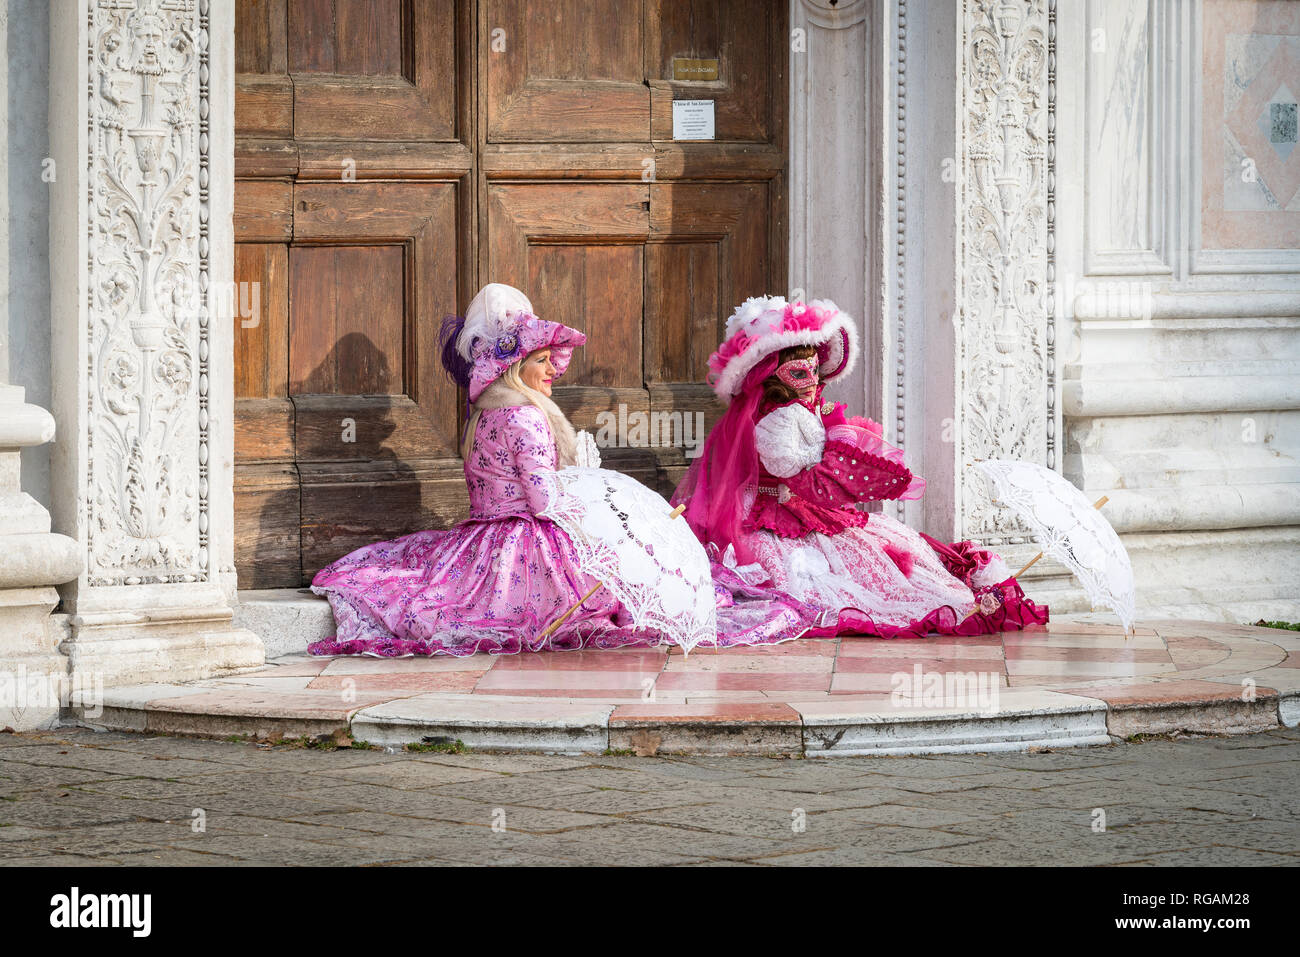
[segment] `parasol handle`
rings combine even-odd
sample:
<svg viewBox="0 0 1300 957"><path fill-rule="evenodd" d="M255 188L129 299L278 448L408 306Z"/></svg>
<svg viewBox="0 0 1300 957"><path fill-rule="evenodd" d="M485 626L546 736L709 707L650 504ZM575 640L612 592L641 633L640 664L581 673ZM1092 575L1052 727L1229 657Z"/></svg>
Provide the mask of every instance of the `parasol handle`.
<svg viewBox="0 0 1300 957"><path fill-rule="evenodd" d="M1045 555L1041 550L1036 556L1032 559L1014 575L1012 577L1017 579L1029 568ZM1104 504L1108 502L1108 496L1103 496L1094 504L1094 508L1100 509Z"/></svg>
<svg viewBox="0 0 1300 957"><path fill-rule="evenodd" d="M1041 551L1036 555L1012 577L1018 580L1020 576L1045 555ZM1108 496L1103 496L1094 504L1094 508L1099 509L1109 501ZM973 608L963 617L962 622L974 614L977 608Z"/></svg>
<svg viewBox="0 0 1300 957"><path fill-rule="evenodd" d="M539 640L547 638L579 607L597 590L602 587L602 583L598 581L578 602L573 605L558 619L552 623L538 636ZM674 509L670 516L670 520L679 517L684 511L687 505L682 503Z"/></svg>
<svg viewBox="0 0 1300 957"><path fill-rule="evenodd" d="M580 600L569 608L560 618L555 621L544 630L539 637L539 639L544 639L554 632L563 622L597 590L603 585L598 581Z"/></svg>

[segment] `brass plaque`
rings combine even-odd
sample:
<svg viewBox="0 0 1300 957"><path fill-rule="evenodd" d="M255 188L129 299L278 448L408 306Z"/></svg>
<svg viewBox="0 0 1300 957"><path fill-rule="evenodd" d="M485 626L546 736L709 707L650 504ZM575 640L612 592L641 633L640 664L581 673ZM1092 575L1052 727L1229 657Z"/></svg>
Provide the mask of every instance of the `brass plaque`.
<svg viewBox="0 0 1300 957"><path fill-rule="evenodd" d="M719 73L719 59L698 59L674 57L672 61L673 81L714 81L718 79Z"/></svg>

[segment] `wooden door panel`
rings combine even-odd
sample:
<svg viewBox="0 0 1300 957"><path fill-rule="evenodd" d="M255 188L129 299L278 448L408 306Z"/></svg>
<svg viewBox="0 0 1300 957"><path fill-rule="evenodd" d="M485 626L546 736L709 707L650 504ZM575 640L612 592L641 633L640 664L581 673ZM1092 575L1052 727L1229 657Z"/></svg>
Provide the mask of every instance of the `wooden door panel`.
<svg viewBox="0 0 1300 957"><path fill-rule="evenodd" d="M367 270L349 277L333 268L300 273L294 288L302 288L293 305L293 341L301 344L296 372L315 378L294 380L294 394L364 394L339 392L340 382L361 390L387 382L390 395L405 395L412 403L409 417L403 403L393 403L394 414L420 433L411 440L420 444L426 457L454 457L457 453L460 403L455 386L442 375L437 349L437 330L441 317L457 311L458 256L456 186L445 183L373 183L337 184L313 183L295 187L295 242L316 244L295 253L323 264L334 255L323 250L368 243L363 260L385 265L382 278ZM337 419L317 428L304 419L316 413L310 403L298 402L299 426L319 435L339 431ZM339 449L330 458L356 460L357 449ZM348 314L340 327L337 317L339 309ZM338 372L340 361L355 368ZM317 371L332 362L335 372ZM320 358L322 347L335 358ZM336 276L345 276L336 287Z"/></svg>
<svg viewBox="0 0 1300 957"><path fill-rule="evenodd" d="M402 47L403 19L410 11L408 4L399 0L291 0L292 33L289 46L291 69L295 72L310 72L366 75L387 74L401 75L402 67Z"/></svg>
<svg viewBox="0 0 1300 957"><path fill-rule="evenodd" d="M275 243L236 243L234 277L237 286L231 301L235 311L235 398L286 398L288 394L288 245Z"/></svg>
<svg viewBox="0 0 1300 957"><path fill-rule="evenodd" d="M707 358L720 340L733 305L750 296L764 295L772 278L767 243L770 212L767 183L657 183L651 185L650 230L652 240L648 255L647 287L653 297L648 304L645 327L647 381L702 384L707 370Z"/></svg>
<svg viewBox="0 0 1300 957"><path fill-rule="evenodd" d="M295 588L303 583L301 556L301 520L299 478L296 467L290 463L243 464L235 470L234 486L236 566L239 588Z"/></svg>
<svg viewBox="0 0 1300 957"><path fill-rule="evenodd" d="M642 0L553 0L543 4L532 0L483 0L480 33L480 55L485 65L487 142L612 142L649 140L650 95L643 81L644 17Z"/></svg>
<svg viewBox="0 0 1300 957"><path fill-rule="evenodd" d="M290 252L291 298L294 310L289 355L290 394L375 395L405 394L404 351L405 322L404 245L352 246L295 246Z"/></svg>
<svg viewBox="0 0 1300 957"><path fill-rule="evenodd" d="M574 353L568 374L560 383L626 389L642 388L642 361L639 334L643 312L644 249L640 243L615 245L532 245L529 249L529 273L526 288L541 291L542 301L533 304L547 318L586 332L589 341Z"/></svg>
<svg viewBox="0 0 1300 957"><path fill-rule="evenodd" d="M306 582L321 568L353 550L376 541L391 539L421 529L446 528L468 517L468 494L458 461L453 469L395 457L386 463L367 463L363 468L346 464L302 463L299 467L301 482L301 577Z"/></svg>
<svg viewBox="0 0 1300 957"><path fill-rule="evenodd" d="M707 360L720 339L720 326L725 327L721 287L721 239L699 242L655 242L647 247L646 287L648 298L645 331L645 378L648 383L677 382L703 382L707 370Z"/></svg>
<svg viewBox="0 0 1300 957"><path fill-rule="evenodd" d="M649 184L548 184L494 184L489 186L488 269L495 280L527 289L538 313L588 333L588 344L576 351L569 371L555 388L556 403L574 418L575 428L592 428L599 413L624 408L648 412L649 402L643 379L640 326L644 312L644 243L649 231Z"/></svg>
<svg viewBox="0 0 1300 957"><path fill-rule="evenodd" d="M589 338L554 393L577 427L597 430L599 413L706 412L710 424L722 408L701 380L728 313L744 297L781 289L784 283L786 5L758 0L236 0L236 279L262 284L259 326L236 329L236 559L241 587L291 587L307 583L319 568L360 545L462 520L468 506L457 448L465 397L442 375L435 339L442 316L463 310L481 283L500 280L524 288L542 316L585 330ZM604 448L605 462L667 493L690 461L681 448ZM673 142L670 113L673 97L714 100L717 136L713 142ZM685 81L673 78L673 58L718 59L718 79Z"/></svg>
<svg viewBox="0 0 1300 957"><path fill-rule="evenodd" d="M288 242L292 236L292 185L289 181L274 180L236 179L233 198L234 206L235 241L242 243L259 243Z"/></svg>
<svg viewBox="0 0 1300 957"><path fill-rule="evenodd" d="M286 461L293 457L293 410L288 391L288 332L289 328L287 268L288 246L283 244L240 243L235 246L234 332L236 425L235 430L235 457L236 463Z"/></svg>
<svg viewBox="0 0 1300 957"><path fill-rule="evenodd" d="M293 89L288 71L287 0L236 0L235 29L235 107L237 136L292 137Z"/></svg>
<svg viewBox="0 0 1300 957"><path fill-rule="evenodd" d="M773 137L772 108L773 96L784 96L784 72L780 67L787 55L786 39L776 26L785 19L783 5L764 0L662 0L649 6L649 42L647 48L646 77L652 93L651 138L657 141L672 141L672 99L708 99L715 102L715 142L769 142ZM718 60L717 80L674 80L673 63L674 58Z"/></svg>
<svg viewBox="0 0 1300 957"><path fill-rule="evenodd" d="M288 69L293 79L294 136L309 139L445 141L455 140L459 65L456 41L458 17L468 16L453 0L288 0Z"/></svg>
<svg viewBox="0 0 1300 957"><path fill-rule="evenodd" d="M297 475L292 463L294 447L294 408L288 396L288 246L284 243L240 243L235 244L234 275L236 286L234 295L235 419L235 452L236 474L233 493L236 516L235 563L242 587L296 587L301 577Z"/></svg>

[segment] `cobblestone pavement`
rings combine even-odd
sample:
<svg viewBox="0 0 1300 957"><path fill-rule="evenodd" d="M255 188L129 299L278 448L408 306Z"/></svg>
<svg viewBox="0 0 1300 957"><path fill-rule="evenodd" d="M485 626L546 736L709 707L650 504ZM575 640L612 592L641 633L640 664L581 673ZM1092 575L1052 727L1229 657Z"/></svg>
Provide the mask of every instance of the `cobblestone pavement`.
<svg viewBox="0 0 1300 957"><path fill-rule="evenodd" d="M68 729L0 736L0 865L130 864L209 865L267 864L340 865L440 864L795 865L860 864L901 865L1035 864L1300 865L1300 728L1229 737L1180 737L1059 751L813 760L752 757L579 757L311 748Z"/></svg>

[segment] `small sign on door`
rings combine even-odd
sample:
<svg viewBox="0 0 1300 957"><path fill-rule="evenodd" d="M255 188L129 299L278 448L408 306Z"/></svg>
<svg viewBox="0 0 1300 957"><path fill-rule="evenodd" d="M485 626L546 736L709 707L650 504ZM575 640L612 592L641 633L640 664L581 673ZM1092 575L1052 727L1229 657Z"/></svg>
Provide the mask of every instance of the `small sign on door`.
<svg viewBox="0 0 1300 957"><path fill-rule="evenodd" d="M673 140L715 140L715 100L673 100Z"/></svg>

